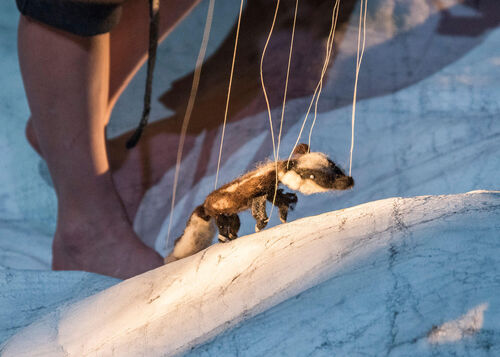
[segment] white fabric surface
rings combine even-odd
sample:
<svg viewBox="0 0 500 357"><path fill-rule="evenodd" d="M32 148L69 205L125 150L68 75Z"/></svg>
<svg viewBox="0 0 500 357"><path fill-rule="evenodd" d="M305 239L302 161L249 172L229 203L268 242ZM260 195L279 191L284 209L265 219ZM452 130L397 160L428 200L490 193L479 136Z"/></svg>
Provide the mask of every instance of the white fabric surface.
<svg viewBox="0 0 500 357"><path fill-rule="evenodd" d="M471 6L452 0L439 2L455 17L483 21L484 31L471 35L437 30L444 19L432 2L397 0L370 0L368 45L361 71L353 170L356 186L354 190L333 195L299 197L298 209L289 216L291 220L388 197L459 193L477 189L498 190L500 181L500 108L498 100L500 96L500 30L493 14L485 14ZM45 312L55 308L60 302L90 294L117 281L84 273L50 272L50 244L55 225L56 200L45 166L24 140L24 126L29 115L16 58L16 9L12 0L0 3L0 53L0 71L3 85L0 89L0 118L3 129L0 133L0 248L0 293L0 311L18 311L18 320L1 327L0 341L39 315L22 306L38 306ZM353 59L357 19L355 15L346 34L320 103L322 109L313 135L313 149L327 152L343 167L347 166L350 132L350 106L336 104L340 97L350 98L352 94ZM308 303L300 300L270 310L267 328L262 327L258 317L240 329L226 334L207 346L192 353L202 355L254 355L261 351L277 354L281 351L295 352L294 340L290 339L287 346L279 345L280 335L257 341L259 330L264 334L272 328L277 315L293 316ZM167 84L192 70L197 50L196 31L190 31L204 21L206 1L161 45L155 88L163 90ZM230 180L253 164L255 147L269 147L266 113L260 113L228 126L225 147L228 158L221 170L221 182ZM169 210L173 170L145 195L134 224L143 239L163 253ZM181 187L173 229L173 239L182 231L187 216L211 189L215 177L210 173L193 187L189 187L192 173L187 164L181 169L186 187ZM142 70L118 103L109 130L113 136L133 127L140 112L144 71ZM231 26L239 4L229 1L219 1L217 7L214 35L209 51L213 52ZM282 148L293 146L309 98L298 98L287 103L287 118L291 118L285 131ZM311 323L304 319L290 336L309 338L303 345L311 348L303 354L328 355L335 348L320 341L317 331L311 330L311 335L300 333ZM474 305L456 303L461 306L446 312L446 305L439 305L451 320L465 314ZM309 296L322 302L329 302L328 289L320 286L308 292ZM250 233L254 225L248 215L243 215L241 234ZM155 102L153 120L164 116L170 112ZM195 157L205 133L195 138L195 148L186 155L187 159ZM497 245L479 245L475 249L499 252ZM498 344L498 329L493 328L488 343ZM84 292L73 294L71 286L81 284ZM218 149L214 146L210 166L216 162ZM241 136L244 126L254 128L245 136ZM47 296L39 305L35 304L37 296ZM366 300L353 301L365 308ZM466 355L468 350L464 346L459 355ZM347 314L358 305L346 307ZM395 342L399 339L398 331L394 331ZM483 0L484 5L495 1Z"/></svg>

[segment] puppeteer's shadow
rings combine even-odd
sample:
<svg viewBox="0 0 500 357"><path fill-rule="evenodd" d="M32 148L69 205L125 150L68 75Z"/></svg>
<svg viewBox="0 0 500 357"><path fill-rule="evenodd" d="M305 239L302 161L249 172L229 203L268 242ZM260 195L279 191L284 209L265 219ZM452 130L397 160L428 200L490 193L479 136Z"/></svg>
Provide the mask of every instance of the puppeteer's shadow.
<svg viewBox="0 0 500 357"><path fill-rule="evenodd" d="M421 81L462 57L483 41L488 30L500 24L500 3L495 0L470 0L450 8L442 6L440 0L435 0L434 5L439 11L431 15L422 23L379 44L369 47L364 57L358 92L358 100L389 94ZM174 111L174 115L149 125L137 147L127 152L124 148L129 132L109 142L109 152L116 183L129 213L133 218L144 192L175 165L179 134L193 78L192 73L175 82L159 99L165 106ZM203 147L197 161L189 164L196 173L193 185L207 174L213 174L216 168L208 165L210 154L218 141L219 130L223 121L236 27L234 27L215 53L204 62L198 94L188 130L183 157L192 149L195 136L205 131ZM266 0L249 0L242 18L228 120L233 123L266 110L261 86L259 70L261 54L273 17L275 2ZM310 97L314 91L323 65L326 42L330 26L333 1L310 0L300 3L298 15L287 100ZM328 74L328 85L324 90L319 110L327 111L351 104L354 79L355 54L344 55L342 51L342 44L346 36L348 21L356 7L357 0L341 1L335 44L340 50L334 53ZM267 52L263 72L272 108L281 106L295 2L294 0L282 0L276 26ZM229 159L239 143L268 130L268 122L252 123L245 121L245 127L239 129L239 138L226 142L224 160ZM254 154L255 161L264 159L273 149L270 138ZM284 134L303 117L302 113L287 116L284 128Z"/></svg>

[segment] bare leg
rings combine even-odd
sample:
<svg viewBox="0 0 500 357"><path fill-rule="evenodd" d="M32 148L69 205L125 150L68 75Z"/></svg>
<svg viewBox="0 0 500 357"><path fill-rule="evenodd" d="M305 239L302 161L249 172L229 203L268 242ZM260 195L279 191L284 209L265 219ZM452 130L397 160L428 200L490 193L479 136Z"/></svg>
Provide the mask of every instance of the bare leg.
<svg viewBox="0 0 500 357"><path fill-rule="evenodd" d="M124 4L121 22L110 32L110 48L111 52L110 59L111 64L110 71L109 98L108 110L110 114L114 105L128 84L146 60L147 56L149 29L149 17L148 2L141 0L129 0ZM160 41L162 41L191 10L200 0L161 0L160 13Z"/></svg>
<svg viewBox="0 0 500 357"><path fill-rule="evenodd" d="M35 150L46 159L53 178L59 202L58 223L53 248L53 269L64 269L87 270L120 277L129 277L158 266L163 261L157 254L142 244L135 235L113 183L105 148L104 129L116 101L146 58L149 23L147 1L131 0L124 4L122 22L109 34L88 38L73 36L25 18L21 19L19 33L19 54L22 72L32 116L26 128L26 137ZM162 2L160 32L162 39L199 0Z"/></svg>
<svg viewBox="0 0 500 357"><path fill-rule="evenodd" d="M107 107L106 124L109 119L113 108L120 96L147 58L147 54L149 30L149 13L147 1L135 0L129 0L124 4L121 21L110 33L110 50L109 97ZM164 39L175 27L201 0L177 0L175 1L162 1L160 9L160 42ZM37 134L30 117L26 127L26 137L33 149L43 156L39 146Z"/></svg>
<svg viewBox="0 0 500 357"><path fill-rule="evenodd" d="M114 186L107 159L104 130L107 121L109 74L109 34L85 38L68 34L21 16L19 27L19 58L28 101L32 115L32 121L39 147L49 167L58 199L58 220L53 246L53 269L85 270L123 278L135 275L160 265L163 261L159 255L141 243L134 233Z"/></svg>

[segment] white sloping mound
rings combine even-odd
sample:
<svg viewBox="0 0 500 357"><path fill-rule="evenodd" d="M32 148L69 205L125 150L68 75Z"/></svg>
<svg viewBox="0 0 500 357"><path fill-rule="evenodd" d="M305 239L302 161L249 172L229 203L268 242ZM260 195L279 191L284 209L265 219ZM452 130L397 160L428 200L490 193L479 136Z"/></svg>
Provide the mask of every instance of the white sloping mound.
<svg viewBox="0 0 500 357"><path fill-rule="evenodd" d="M465 283L443 268L447 265L457 265L473 256L490 256L480 271L496 271L500 268L498 232L500 227L500 192L473 192L459 195L388 199L303 219L239 239L229 244L218 244L196 255L133 278L77 303L62 307L14 336L1 348L2 356L161 356L181 353L248 318L273 306L333 276L355 274L361 263L381 261L387 266L396 265L398 250L413 247L422 253L416 258L431 261L432 251L445 257L442 269L429 269L424 277L417 268L414 275L408 274L407 279L413 279L446 282L453 287L446 291L420 295L421 302L446 299L448 294L457 295ZM451 322L436 325L421 337L429 344L447 343L479 333L485 320L484 314L493 313L498 321L500 297L493 301L484 301L473 311L453 318ZM453 245L453 239L445 238L452 246L424 249L443 237L432 232L453 232L461 246ZM352 282L346 292L353 300L366 282L362 280ZM372 339L372 353L383 351L384 339ZM473 243L482 240L481 251L468 252L467 239ZM350 328L349 321L327 321L341 330ZM363 333L356 337L350 336L351 344L363 344ZM362 297L359 309L365 309L370 295ZM387 334L394 341L395 331L380 330L379 335ZM354 321L358 313L352 310L343 312ZM410 330L417 321L407 321L405 327ZM496 323L492 333L498 336L500 327ZM432 316L439 316L443 311L434 311ZM383 256L382 251L392 253ZM464 229L462 222L468 222Z"/></svg>

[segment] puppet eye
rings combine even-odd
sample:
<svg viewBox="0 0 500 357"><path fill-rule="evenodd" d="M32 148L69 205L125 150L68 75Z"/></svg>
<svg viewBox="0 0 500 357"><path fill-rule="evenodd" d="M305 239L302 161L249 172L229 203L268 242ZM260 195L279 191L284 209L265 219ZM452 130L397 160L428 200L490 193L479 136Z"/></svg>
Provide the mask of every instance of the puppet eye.
<svg viewBox="0 0 500 357"><path fill-rule="evenodd" d="M315 177L312 173L309 177L311 179L315 179Z"/></svg>

